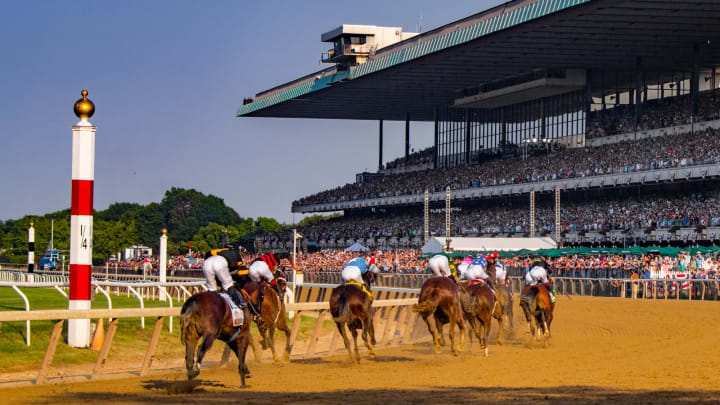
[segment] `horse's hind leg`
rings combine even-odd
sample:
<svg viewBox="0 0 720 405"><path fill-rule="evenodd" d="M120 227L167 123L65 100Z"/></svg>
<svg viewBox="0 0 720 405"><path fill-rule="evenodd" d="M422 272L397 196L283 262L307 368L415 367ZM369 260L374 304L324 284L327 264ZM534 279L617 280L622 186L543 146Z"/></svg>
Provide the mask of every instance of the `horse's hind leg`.
<svg viewBox="0 0 720 405"><path fill-rule="evenodd" d="M435 324L439 339L439 344L442 346L446 346L446 342L444 338L443 329L444 324L442 322L437 314L433 315L433 316Z"/></svg>
<svg viewBox="0 0 720 405"><path fill-rule="evenodd" d="M374 347L374 333L372 330L372 317L369 317L368 319L362 322L363 330L362 336L365 344L369 351L369 356L375 356Z"/></svg>
<svg viewBox="0 0 720 405"><path fill-rule="evenodd" d="M206 333L203 337L203 341L200 346L197 357L197 366L199 367L201 364L205 354L211 348L213 343L216 338L216 334L210 333Z"/></svg>
<svg viewBox="0 0 720 405"><path fill-rule="evenodd" d="M354 349L355 356L356 358L356 362L359 362L360 358L359 353L357 342L357 338L358 334L357 330L353 328L350 328L351 333L353 337Z"/></svg>
<svg viewBox="0 0 720 405"><path fill-rule="evenodd" d="M194 332L186 332L185 337L186 357L185 355L186 365L186 372L189 380L195 377L200 373L198 364L195 361L195 353L197 348L198 338L197 334L193 331Z"/></svg>
<svg viewBox="0 0 720 405"><path fill-rule="evenodd" d="M424 320L432 337L435 348L436 353L441 353L440 342L440 337L438 336L438 332L436 328L436 324L435 319L430 319L431 315L422 317Z"/></svg>
<svg viewBox="0 0 720 405"><path fill-rule="evenodd" d="M356 362L356 360L354 356L353 355L352 350L350 346L350 342L345 329L344 324L345 323L339 322L335 322L339 332L343 339L344 344L349 354L351 361Z"/></svg>

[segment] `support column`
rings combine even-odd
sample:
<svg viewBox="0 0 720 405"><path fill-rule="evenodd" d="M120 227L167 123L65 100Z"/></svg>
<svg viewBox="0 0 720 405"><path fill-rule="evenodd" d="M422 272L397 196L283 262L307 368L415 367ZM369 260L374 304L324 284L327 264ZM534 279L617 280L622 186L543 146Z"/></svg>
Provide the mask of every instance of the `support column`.
<svg viewBox="0 0 720 405"><path fill-rule="evenodd" d="M586 137L588 133L590 128L590 119L593 101L592 95L591 80L591 72L589 69L586 74L586 91L585 100L586 98L585 105L585 124L584 133Z"/></svg>
<svg viewBox="0 0 720 405"><path fill-rule="evenodd" d="M466 108L465 131L465 165L470 164L471 156L471 139L470 116L470 110Z"/></svg>
<svg viewBox="0 0 720 405"><path fill-rule="evenodd" d="M383 120L379 120L379 144L378 165L378 171L382 170L383 164Z"/></svg>
<svg viewBox="0 0 720 405"><path fill-rule="evenodd" d="M693 48L693 68L691 80L691 92L692 108L691 112L693 116L699 115L699 47L696 43ZM694 122L694 116L693 119Z"/></svg>
<svg viewBox="0 0 720 405"><path fill-rule="evenodd" d="M407 164L407 162L409 157L410 145L410 117L409 113L406 114L405 133L405 160Z"/></svg>
<svg viewBox="0 0 720 405"><path fill-rule="evenodd" d="M434 150L435 148L434 157L434 168L438 168L438 158L439 154L438 139L438 110L436 106L434 113Z"/></svg>
<svg viewBox="0 0 720 405"><path fill-rule="evenodd" d="M505 119L505 108L501 109L501 130L500 149L503 154L505 152L505 148L507 137L507 131Z"/></svg>
<svg viewBox="0 0 720 405"><path fill-rule="evenodd" d="M426 244L429 239L429 191L426 189L424 193L424 244L425 242Z"/></svg>
<svg viewBox="0 0 720 405"><path fill-rule="evenodd" d="M635 87L633 92L634 96L634 102L635 106L634 113L634 122L637 127L638 122L639 124L641 113L641 74L640 70L641 66L641 58L637 56L636 60L635 75Z"/></svg>
<svg viewBox="0 0 720 405"><path fill-rule="evenodd" d="M77 117L81 119L72 129L73 134L72 151L72 177L70 239L69 243L70 253L69 310L89 310L91 306L91 283L92 261L94 166L95 136L96 128L88 120L94 113L95 106L87 97L88 91L82 90L82 98L75 103L74 110ZM72 347L88 347L90 342L90 319L69 319L68 324L68 345Z"/></svg>
<svg viewBox="0 0 720 405"><path fill-rule="evenodd" d="M166 283L167 281L167 229L163 229L161 238L160 236L159 253L159 283ZM165 301L166 297L164 293L159 293L159 301ZM165 287L159 287L164 291L166 290Z"/></svg>
<svg viewBox="0 0 720 405"><path fill-rule="evenodd" d="M541 130L541 139L545 140L547 139L546 122L545 100L545 98L540 99Z"/></svg>
<svg viewBox="0 0 720 405"><path fill-rule="evenodd" d="M35 243L35 236L34 223L31 219L28 231L28 249L27 270L29 274L34 272L35 255L34 257Z"/></svg>

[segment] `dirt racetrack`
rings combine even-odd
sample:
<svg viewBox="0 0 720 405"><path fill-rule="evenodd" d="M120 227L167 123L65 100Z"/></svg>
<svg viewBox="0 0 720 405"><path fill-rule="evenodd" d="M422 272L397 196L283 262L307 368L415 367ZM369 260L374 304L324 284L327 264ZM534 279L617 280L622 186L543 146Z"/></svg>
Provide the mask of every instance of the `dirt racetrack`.
<svg viewBox="0 0 720 405"><path fill-rule="evenodd" d="M219 404L233 402L252 404L304 403L309 404L353 404L390 403L396 404L481 402L490 404L509 403L553 404L558 403L642 403L653 404L676 403L697 404L720 403L719 379L720 367L720 302L651 301L582 297L559 297L550 348L530 344L527 330L519 308L515 312L515 337L502 347L491 343L489 357L483 358L476 343L456 358L447 352L435 356L429 343L379 350L377 358L369 360L365 354L360 365L348 364L345 355L324 359L301 360L279 366L266 363L260 365L249 363L253 374L246 390L240 390L235 365L222 369L203 369L198 380L191 385L185 382L184 371L123 379L12 388L0 390L1 403L13 404L76 403L128 404L151 403L159 404Z"/></svg>

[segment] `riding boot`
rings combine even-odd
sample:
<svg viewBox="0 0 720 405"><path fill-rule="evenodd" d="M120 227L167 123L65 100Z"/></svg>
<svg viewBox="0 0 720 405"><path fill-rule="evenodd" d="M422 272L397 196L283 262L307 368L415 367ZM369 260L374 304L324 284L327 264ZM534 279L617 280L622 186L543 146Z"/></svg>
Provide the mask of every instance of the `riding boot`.
<svg viewBox="0 0 720 405"><path fill-rule="evenodd" d="M495 291L495 288L491 280L489 279L491 278L487 278L485 281L492 290Z"/></svg>
<svg viewBox="0 0 720 405"><path fill-rule="evenodd" d="M245 303L235 286L230 286L227 290L228 295L230 296L232 300L240 309L244 309L245 307Z"/></svg>
<svg viewBox="0 0 720 405"><path fill-rule="evenodd" d="M553 303L555 303L555 298L556 292L555 294L554 286L550 283L545 284L545 285L550 296L552 304Z"/></svg>

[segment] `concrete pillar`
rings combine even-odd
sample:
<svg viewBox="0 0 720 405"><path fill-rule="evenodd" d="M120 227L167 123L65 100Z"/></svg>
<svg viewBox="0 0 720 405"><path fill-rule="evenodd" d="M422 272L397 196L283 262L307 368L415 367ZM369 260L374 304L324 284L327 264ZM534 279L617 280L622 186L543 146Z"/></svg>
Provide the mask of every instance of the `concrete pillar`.
<svg viewBox="0 0 720 405"><path fill-rule="evenodd" d="M694 116L699 114L699 47L696 43L693 48L693 69L691 79L691 97L692 103L691 105L692 109L691 111Z"/></svg>

